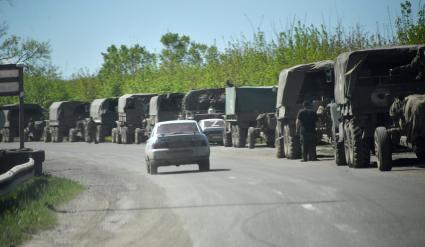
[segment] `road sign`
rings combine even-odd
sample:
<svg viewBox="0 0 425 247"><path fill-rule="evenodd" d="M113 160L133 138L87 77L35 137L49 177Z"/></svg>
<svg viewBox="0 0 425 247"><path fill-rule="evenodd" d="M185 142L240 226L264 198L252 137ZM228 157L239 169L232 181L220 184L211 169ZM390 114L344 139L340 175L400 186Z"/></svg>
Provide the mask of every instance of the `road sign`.
<svg viewBox="0 0 425 247"><path fill-rule="evenodd" d="M15 64L8 64L6 65L0 65L0 96L15 96L20 95L21 92L23 92L23 67Z"/></svg>
<svg viewBox="0 0 425 247"><path fill-rule="evenodd" d="M24 99L23 76L23 66L15 64L8 64L4 65L0 65L0 96L19 96L19 129L20 145L20 149L24 149Z"/></svg>

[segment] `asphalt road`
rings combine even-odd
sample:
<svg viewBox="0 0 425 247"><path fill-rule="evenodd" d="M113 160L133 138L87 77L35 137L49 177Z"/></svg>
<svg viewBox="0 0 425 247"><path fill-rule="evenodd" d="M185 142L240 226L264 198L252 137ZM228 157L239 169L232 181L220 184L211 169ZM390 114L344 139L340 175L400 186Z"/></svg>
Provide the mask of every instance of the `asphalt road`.
<svg viewBox="0 0 425 247"><path fill-rule="evenodd" d="M146 173L143 145L132 145L69 143L52 144L30 143L31 147L46 150L47 159L44 168L49 173L74 179L86 186L87 190L70 203L57 208L60 224L54 229L36 235L26 246L212 246L360 246L425 246L425 168L410 165L415 163L412 155L400 155L402 159L397 161L399 165L390 172L383 173L374 168L353 170L347 167L336 167L333 160L323 157L322 161L305 163L274 158L274 149L258 148L254 150L217 147L212 147L210 172L197 172L197 166L187 166L159 168L160 175L151 176ZM15 147L16 143L1 146Z"/></svg>

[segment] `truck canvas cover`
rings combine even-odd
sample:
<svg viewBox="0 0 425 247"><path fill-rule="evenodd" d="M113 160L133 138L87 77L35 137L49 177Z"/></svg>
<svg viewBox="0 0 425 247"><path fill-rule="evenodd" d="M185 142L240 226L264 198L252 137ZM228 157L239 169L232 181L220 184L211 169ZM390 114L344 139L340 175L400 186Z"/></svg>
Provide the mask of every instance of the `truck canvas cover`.
<svg viewBox="0 0 425 247"><path fill-rule="evenodd" d="M157 116L159 111L165 111L169 112L173 111L178 112L181 110L181 104L184 94L180 93L170 93L166 94L162 94L151 98L149 106L149 115L152 116Z"/></svg>
<svg viewBox="0 0 425 247"><path fill-rule="evenodd" d="M126 108L130 102L132 100L135 98L143 98L144 96L148 99L147 100L146 104L149 104L150 97L155 95L157 94L127 94L120 97L119 96L118 103L118 112L120 113L124 113Z"/></svg>
<svg viewBox="0 0 425 247"><path fill-rule="evenodd" d="M193 111L199 113L203 113L207 112L211 104L215 107L216 112L224 112L224 105L225 99L224 92L224 88L215 88L211 89L205 89L193 90L186 94L183 100L183 106L182 106L185 111Z"/></svg>
<svg viewBox="0 0 425 247"><path fill-rule="evenodd" d="M19 123L19 106L18 104L14 104L12 105L5 105L0 107L1 112L2 111L5 118L5 124L4 122L5 127L11 127L11 121L15 123ZM33 121L38 121L42 119L43 117L43 109L37 104L24 104L24 120L26 124L30 120L27 118L32 118Z"/></svg>
<svg viewBox="0 0 425 247"><path fill-rule="evenodd" d="M108 124L112 124L110 123L115 122L117 115L116 113L117 109L118 99L116 98L104 98L100 99L94 99L90 105L90 115L94 120L97 123Z"/></svg>
<svg viewBox="0 0 425 247"><path fill-rule="evenodd" d="M298 65L284 70L280 73L276 104L276 108L278 111L278 118L288 117L291 118L295 118L299 107L297 107L303 103L298 101L303 87L309 88L310 86L311 93L315 93L314 88L318 86L316 84L325 82L327 71L332 71L334 66L334 62L330 60L320 61L320 62ZM312 74L314 73L323 73L323 75L318 74L319 76ZM330 93L332 93L332 87L331 85Z"/></svg>
<svg viewBox="0 0 425 247"><path fill-rule="evenodd" d="M258 87L230 87L226 88L226 115L234 115L240 113L254 113L256 114L268 112L274 112L274 107L276 99L276 94L272 86L262 86Z"/></svg>
<svg viewBox="0 0 425 247"><path fill-rule="evenodd" d="M49 125L54 126L62 124L70 125L68 124L74 124L73 122L77 120L77 117L89 117L87 116L82 116L87 114L85 109L88 105L88 103L77 101L62 101L58 102L53 102L49 108ZM77 116L78 114L82 114L81 116ZM81 110L77 113L76 110Z"/></svg>
<svg viewBox="0 0 425 247"><path fill-rule="evenodd" d="M346 104L349 98L351 97L356 84L361 79L363 85L373 85L377 83L378 80L383 81L385 76L388 76L388 70L403 65L409 64L417 54L418 49L424 50L425 45L410 45L408 46L400 46L384 48L370 49L361 50L343 53L338 56L335 63L335 86L334 90L335 100L336 104Z"/></svg>
<svg viewBox="0 0 425 247"><path fill-rule="evenodd" d="M102 112L101 112L103 108L102 105L108 100L105 98L101 98L103 99L97 99L93 100L93 101L90 106L90 115L95 121L99 119L97 118L100 118L102 114Z"/></svg>

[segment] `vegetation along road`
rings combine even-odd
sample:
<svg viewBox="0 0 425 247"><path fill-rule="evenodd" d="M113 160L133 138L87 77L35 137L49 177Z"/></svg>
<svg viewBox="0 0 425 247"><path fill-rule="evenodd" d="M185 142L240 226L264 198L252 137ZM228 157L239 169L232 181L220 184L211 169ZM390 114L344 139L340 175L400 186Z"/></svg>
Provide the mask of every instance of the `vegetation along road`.
<svg viewBox="0 0 425 247"><path fill-rule="evenodd" d="M375 168L361 169L350 169L346 167L335 167L334 161L322 156L321 161L306 163L274 158L274 149L258 148L253 150L218 147L212 147L211 172L197 172L197 166L161 167L157 176L147 175L144 159L144 145L127 145L72 143L49 144L32 142L29 146L47 150L45 170L49 173L79 181L87 189L70 203L55 209L59 216L59 226L35 236L26 246L223 246L421 246L425 241L425 216L424 212L425 198L425 169L417 166L409 166L416 160L407 154L399 155L398 166L391 172L382 173Z"/></svg>

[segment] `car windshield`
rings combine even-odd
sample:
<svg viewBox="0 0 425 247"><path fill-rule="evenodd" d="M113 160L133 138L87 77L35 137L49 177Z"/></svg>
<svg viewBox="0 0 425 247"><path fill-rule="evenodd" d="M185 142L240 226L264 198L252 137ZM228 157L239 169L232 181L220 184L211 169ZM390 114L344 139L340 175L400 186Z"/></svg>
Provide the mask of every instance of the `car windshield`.
<svg viewBox="0 0 425 247"><path fill-rule="evenodd" d="M214 120L209 120L203 121L203 127L206 128L220 127L224 127L224 120L218 119Z"/></svg>
<svg viewBox="0 0 425 247"><path fill-rule="evenodd" d="M157 133L158 135L162 135L181 134L189 134L198 133L199 131L196 125L196 123L172 123L168 124L163 124L158 126Z"/></svg>

